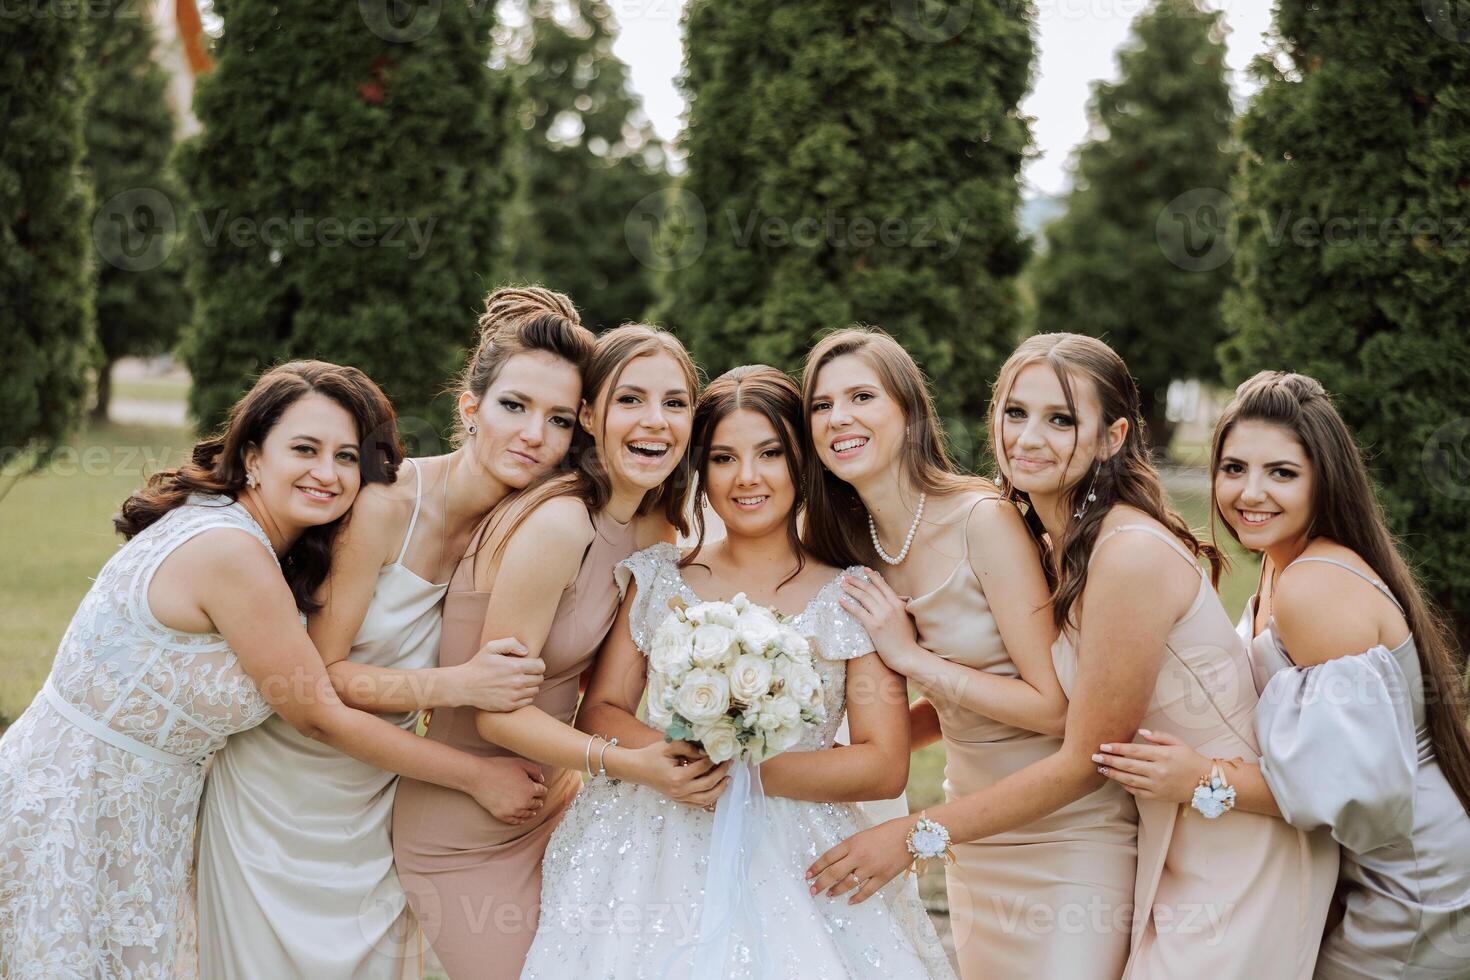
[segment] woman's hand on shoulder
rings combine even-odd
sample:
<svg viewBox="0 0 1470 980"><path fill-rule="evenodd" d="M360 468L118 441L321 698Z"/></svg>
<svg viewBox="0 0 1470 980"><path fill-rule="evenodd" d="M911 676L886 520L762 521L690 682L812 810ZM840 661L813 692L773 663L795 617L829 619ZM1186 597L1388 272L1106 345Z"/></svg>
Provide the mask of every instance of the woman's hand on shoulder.
<svg viewBox="0 0 1470 980"><path fill-rule="evenodd" d="M892 670L905 675L913 671L918 658L929 654L918 645L916 624L907 609L907 600L899 596L879 572L866 568L867 580L845 573L842 580L842 593L839 597L839 604L864 627L881 659Z"/></svg>

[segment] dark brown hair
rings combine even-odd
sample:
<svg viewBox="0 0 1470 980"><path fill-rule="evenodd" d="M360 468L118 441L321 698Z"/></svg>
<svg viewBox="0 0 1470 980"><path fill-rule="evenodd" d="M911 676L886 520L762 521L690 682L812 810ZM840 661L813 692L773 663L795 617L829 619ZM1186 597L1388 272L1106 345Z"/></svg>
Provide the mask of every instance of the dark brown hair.
<svg viewBox="0 0 1470 980"><path fill-rule="evenodd" d="M580 318L570 299L561 293L535 285L500 288L486 297L485 310L479 318L479 340L458 382L458 389L481 399L507 362L517 354L539 351L561 358L574 366L584 378L595 342L594 334L581 325ZM463 420L456 412L456 442L464 442Z"/></svg>
<svg viewBox="0 0 1470 980"><path fill-rule="evenodd" d="M873 368L886 392L899 403L909 432L899 460L903 476L916 488L933 496L976 490L993 492L995 488L988 480L962 472L950 458L944 433L923 372L904 348L890 335L876 327L853 327L828 334L811 349L804 362L802 395L804 418L803 432L807 495L804 541L808 550L822 561L841 568L854 564L872 564L876 559L867 530L866 510L856 489L830 472L822 463L812 442L810 423L816 383L822 369L833 360L850 354L859 356Z"/></svg>
<svg viewBox="0 0 1470 980"><path fill-rule="evenodd" d="M1307 529L1307 539L1326 538L1355 552L1377 574L1399 602L1417 646L1425 687L1425 704L1437 759L1466 811L1470 814L1470 734L1466 728L1465 658L1443 613L1428 599L1385 521L1359 448L1321 383L1306 375L1264 370L1241 384L1217 422L1212 443L1211 472L1219 472L1225 441L1238 422L1251 421L1277 426L1287 431L1300 445L1313 466L1312 514ZM1211 480L1212 519L1221 512ZM1227 531L1239 540L1233 527L1225 520Z"/></svg>
<svg viewBox="0 0 1470 980"><path fill-rule="evenodd" d="M117 531L129 540L181 505L194 493L222 495L236 501L246 486L245 450L252 446L260 446L288 408L305 395L316 393L331 399L353 417L359 441L359 466L362 484L393 484L403 457L394 409L382 391L360 370L319 361L295 361L269 369L231 409L221 431L195 444L190 461L177 469L159 471L124 502L114 522ZM351 509L342 517L327 524L307 528L281 559L282 571L300 611L317 612L322 605L313 597L329 571L334 538L351 513Z"/></svg>
<svg viewBox="0 0 1470 980"><path fill-rule="evenodd" d="M757 413L766 419L775 431L782 449L787 471L795 490L795 498L787 519L787 538L797 561L796 568L777 588L798 576L806 563L800 535L800 517L806 498L803 477L805 451L800 435L803 422L801 392L784 372L768 365L747 365L731 369L709 383L700 397L694 414L690 451L699 475L693 510L696 538L693 549L679 561L680 568L694 563L705 542L706 528L703 509L712 440L719 423L737 411L745 410Z"/></svg>
<svg viewBox="0 0 1470 980"><path fill-rule="evenodd" d="M518 492L494 512L483 541L496 541L491 557L498 555L531 512L542 503L556 496L573 495L583 500L591 514L603 510L611 496L611 480L597 446L597 438L579 425L573 436L569 454L572 470ZM607 331L597 338L583 377L584 403L598 405L597 414L604 418L613 393L628 363L637 358L666 352L680 365L691 400L697 399L700 388L698 370L686 349L674 335L653 325L627 324ZM673 472L658 489L647 491L636 512L639 517L658 511L682 534L689 533L686 505L692 485L693 468L687 447Z"/></svg>
<svg viewBox="0 0 1470 980"><path fill-rule="evenodd" d="M1207 558L1215 585L1225 567L1222 553L1212 545L1200 542L1183 518L1172 508L1150 454L1136 383L1122 359L1106 344L1096 338L1070 333L1048 333L1031 336L1021 343L1003 365L993 388L990 421L991 448L998 462L1005 458L999 430L1010 392L1020 371L1034 362L1049 365L1061 385L1069 412L1077 418L1076 382L1080 379L1092 384L1101 408L1100 432L1121 418L1128 422L1122 447L1106 459L1099 459L1073 489L1066 508L1074 513L1081 508L1083 517L1071 519L1061 542L1045 540L1045 531L1025 491L1019 491L1001 471L997 481L1004 496L1020 505L1032 534L1054 561L1043 562L1052 584L1053 619L1060 630L1071 623L1070 612L1086 588L1089 560L1102 523L1114 505L1132 506L1165 526L1197 558ZM1089 491L1097 498L1087 502Z"/></svg>

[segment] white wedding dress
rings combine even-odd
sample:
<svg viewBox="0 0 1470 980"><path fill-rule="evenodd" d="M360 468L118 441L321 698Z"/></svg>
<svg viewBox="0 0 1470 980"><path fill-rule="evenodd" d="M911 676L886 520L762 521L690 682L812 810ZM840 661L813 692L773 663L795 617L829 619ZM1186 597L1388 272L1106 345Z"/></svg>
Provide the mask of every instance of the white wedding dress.
<svg viewBox="0 0 1470 980"><path fill-rule="evenodd" d="M544 861L540 922L522 974L523 980L688 978L698 939L715 814L672 802L650 787L600 777L582 790L551 838ZM819 803L767 796L760 842L750 866L748 903L759 922L735 929L724 978L953 978L949 961L917 896L898 878L861 906L809 894L804 870L823 852L870 824L856 804ZM833 578L792 623L802 635L814 638L828 720L807 727L794 752L829 748L845 713L846 661L873 651L867 633L837 604L841 578ZM639 588L629 622L635 642L646 653L675 596L690 604L701 601L679 574L677 549L661 543L632 556L615 569L624 590L631 574Z"/></svg>
<svg viewBox="0 0 1470 980"><path fill-rule="evenodd" d="M260 724L272 711L221 636L173 631L156 620L148 604L148 587L158 566L178 545L207 530L245 530L270 551L269 540L242 506L222 497L195 495L129 541L105 564L71 620L42 691L0 741L0 977L132 979L194 975L193 958L186 952L193 922L190 873L196 817L207 760L231 735Z"/></svg>

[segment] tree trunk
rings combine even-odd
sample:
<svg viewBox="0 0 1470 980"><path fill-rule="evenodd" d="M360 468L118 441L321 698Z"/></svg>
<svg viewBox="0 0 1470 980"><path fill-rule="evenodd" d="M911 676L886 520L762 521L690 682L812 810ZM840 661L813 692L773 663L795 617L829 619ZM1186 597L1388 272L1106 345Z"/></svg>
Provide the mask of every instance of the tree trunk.
<svg viewBox="0 0 1470 980"><path fill-rule="evenodd" d="M96 399L91 412L91 418L94 423L105 423L108 419L111 398L112 384L111 374L115 361L110 359L105 361L99 370L96 391Z"/></svg>

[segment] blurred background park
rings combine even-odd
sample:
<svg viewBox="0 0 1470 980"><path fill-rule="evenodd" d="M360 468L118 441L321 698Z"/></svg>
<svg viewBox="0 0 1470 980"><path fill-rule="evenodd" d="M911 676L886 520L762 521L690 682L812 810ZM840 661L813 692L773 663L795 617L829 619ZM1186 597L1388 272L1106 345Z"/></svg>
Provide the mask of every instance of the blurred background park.
<svg viewBox="0 0 1470 980"><path fill-rule="evenodd" d="M863 321L892 331L929 372L957 459L985 473L984 408L999 361L1028 332L1069 329L1106 338L1136 372L1157 454L1177 506L1207 535L1209 427L1233 384L1263 367L1307 371L1323 381L1362 441L1392 524L1465 639L1470 620L1470 17L1456 0L1276 1L1104 0L376 0L286 5L278 0L8 0L0 15L0 730L30 702L88 580L118 545L108 517L147 474L176 463L264 368L284 358L319 357L362 367L395 399L411 456L444 450L450 407L443 388L462 362L482 296L502 282L537 281L572 295L594 330L643 319L674 329L710 375L755 360L793 369L819 332ZM642 58L678 66L653 116L631 80ZM941 796L942 751L916 756L909 796L916 807ZM1239 552L1221 592L1234 615L1255 586L1256 560ZM1070 113L1081 130L1055 147ZM618 43L625 25L644 47Z"/></svg>

